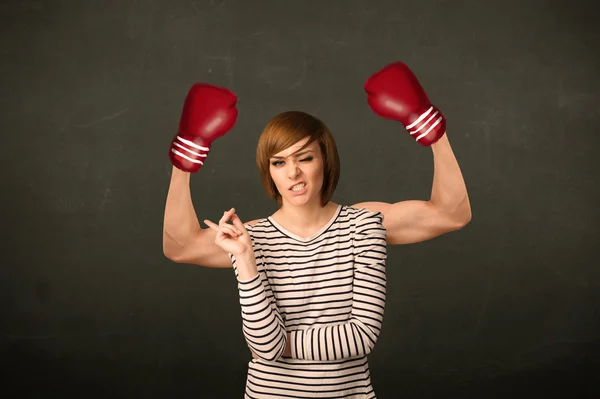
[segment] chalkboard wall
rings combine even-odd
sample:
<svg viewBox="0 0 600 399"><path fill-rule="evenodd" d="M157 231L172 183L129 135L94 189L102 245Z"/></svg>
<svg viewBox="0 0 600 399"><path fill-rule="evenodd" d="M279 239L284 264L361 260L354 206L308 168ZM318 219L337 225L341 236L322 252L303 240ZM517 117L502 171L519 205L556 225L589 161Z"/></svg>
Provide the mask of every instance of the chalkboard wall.
<svg viewBox="0 0 600 399"><path fill-rule="evenodd" d="M199 81L229 88L238 95L239 120L231 132L214 143L205 166L190 181L197 217L215 220L233 205L244 221L269 216L277 207L263 192L254 158L259 135L270 118L285 110L302 110L321 118L334 133L343 169L333 201L349 205L364 201L392 202L429 198L433 174L432 151L415 143L398 122L382 119L370 111L363 88L364 79L392 61L404 61L414 70L429 96L447 117L447 132L468 187L474 218L465 228L427 242L388 248L388 298L382 335L369 359L372 379L378 398L577 398L600 396L600 274L598 261L600 188L598 181L600 32L595 1L356 0L334 1L155 0L71 1L0 1L0 159L2 163L0 302L0 396L20 398L235 398L243 395L249 353L242 334L236 283L232 269L215 269L172 262L162 252L162 222L172 166L167 156L188 87Z"/></svg>

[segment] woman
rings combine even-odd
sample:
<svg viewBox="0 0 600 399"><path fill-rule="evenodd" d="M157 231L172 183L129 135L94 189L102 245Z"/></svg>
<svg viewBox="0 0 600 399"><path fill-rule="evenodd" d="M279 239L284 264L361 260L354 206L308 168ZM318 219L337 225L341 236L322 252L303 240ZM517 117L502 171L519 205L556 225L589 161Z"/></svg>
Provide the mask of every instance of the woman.
<svg viewBox="0 0 600 399"><path fill-rule="evenodd" d="M216 267L233 267L238 281L245 338L254 355L249 366L245 397L259 398L280 397L346 397L375 398L370 379L367 357L377 341L382 323L385 304L385 277L386 243L397 244L423 241L464 226L470 218L470 209L461 174L445 135L434 143L435 172L432 196L429 201L406 201L394 204L372 202L343 207L330 201L339 177L339 161L334 140L326 126L316 118L301 112L286 112L275 117L267 126L259 139L257 159L263 185L268 194L277 201L279 208L272 216L243 224L233 209L225 212L218 224L205 220L210 229L199 229L189 194L189 175L174 168L165 217L165 254L174 261Z"/></svg>
<svg viewBox="0 0 600 399"><path fill-rule="evenodd" d="M298 396L328 393L338 397L352 394L373 395L366 356L373 348L380 333L385 303L385 275L386 237L381 214L336 204L330 201L339 176L339 163L335 144L329 130L316 118L301 112L287 112L275 117L264 130L258 143L257 159L266 188L281 206L272 216L245 227L232 209L225 213L217 225L204 220L217 234L215 243L231 256L237 277L242 309L243 329L246 340L256 358L250 362L246 390L247 397Z"/></svg>

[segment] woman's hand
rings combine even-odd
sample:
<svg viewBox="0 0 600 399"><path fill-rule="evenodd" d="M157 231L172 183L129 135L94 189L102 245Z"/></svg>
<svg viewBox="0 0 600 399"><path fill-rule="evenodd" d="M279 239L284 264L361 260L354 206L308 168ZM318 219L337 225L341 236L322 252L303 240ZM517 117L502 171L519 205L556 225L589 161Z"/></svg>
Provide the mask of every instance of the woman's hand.
<svg viewBox="0 0 600 399"><path fill-rule="evenodd" d="M224 212L223 216L219 221L218 225L208 220L204 220L205 224L217 232L215 243L225 251L234 255L236 258L248 253L252 253L252 244L251 239L246 229L240 219L235 213L235 209L232 208L228 211ZM234 224L228 224L229 220Z"/></svg>

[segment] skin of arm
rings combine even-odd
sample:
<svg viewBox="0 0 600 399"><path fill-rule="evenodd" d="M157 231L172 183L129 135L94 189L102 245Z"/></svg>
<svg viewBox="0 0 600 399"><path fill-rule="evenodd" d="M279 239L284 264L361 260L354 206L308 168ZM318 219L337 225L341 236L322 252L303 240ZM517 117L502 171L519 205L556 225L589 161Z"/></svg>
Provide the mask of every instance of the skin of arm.
<svg viewBox="0 0 600 399"><path fill-rule="evenodd" d="M198 220L192 201L190 189L191 174L173 167L170 184L165 207L163 229L163 253L169 259L177 263L190 264L216 268L228 268L232 267L228 254L215 243L216 232L210 228L202 229ZM247 223L252 225L259 220L254 220Z"/></svg>
<svg viewBox="0 0 600 399"><path fill-rule="evenodd" d="M461 171L446 134L435 143L431 145L434 159L434 175L431 196L428 201L411 200L398 202L393 204L381 202L365 202L352 205L358 208L365 208L375 212L381 212L384 216L384 226L387 231L387 244L407 244L425 241L449 232L461 229L471 221L471 208L465 183Z"/></svg>

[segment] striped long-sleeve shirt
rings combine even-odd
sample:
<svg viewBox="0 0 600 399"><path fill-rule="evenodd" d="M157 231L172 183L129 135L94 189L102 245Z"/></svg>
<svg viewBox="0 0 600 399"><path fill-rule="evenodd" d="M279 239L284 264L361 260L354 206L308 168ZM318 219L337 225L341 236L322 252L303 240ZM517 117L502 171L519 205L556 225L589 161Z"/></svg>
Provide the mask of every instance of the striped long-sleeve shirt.
<svg viewBox="0 0 600 399"><path fill-rule="evenodd" d="M383 214L346 206L339 206L333 218L319 231L309 238L302 238L286 230L270 217L246 228L251 236L259 275L249 280L238 279L243 331L248 345L259 358L250 360L245 393L245 398L375 398L366 357L374 347L382 326L386 295L386 231L382 224ZM291 357L282 357L286 345L290 345ZM230 255L237 278L235 257Z"/></svg>

